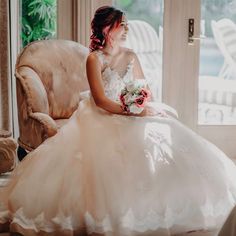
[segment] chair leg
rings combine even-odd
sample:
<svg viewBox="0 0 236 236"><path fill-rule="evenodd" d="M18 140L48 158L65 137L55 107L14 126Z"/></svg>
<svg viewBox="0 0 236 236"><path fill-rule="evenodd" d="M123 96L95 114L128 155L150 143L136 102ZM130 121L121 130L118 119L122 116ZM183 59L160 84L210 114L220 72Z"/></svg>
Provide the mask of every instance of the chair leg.
<svg viewBox="0 0 236 236"><path fill-rule="evenodd" d="M19 161L22 161L23 159L27 154L26 150L20 146L18 146L17 150L17 154Z"/></svg>

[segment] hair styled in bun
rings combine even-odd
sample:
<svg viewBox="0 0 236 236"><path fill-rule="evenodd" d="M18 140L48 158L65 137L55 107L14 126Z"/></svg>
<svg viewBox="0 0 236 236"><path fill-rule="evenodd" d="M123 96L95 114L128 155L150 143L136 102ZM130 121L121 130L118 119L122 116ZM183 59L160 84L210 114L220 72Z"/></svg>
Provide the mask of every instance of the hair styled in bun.
<svg viewBox="0 0 236 236"><path fill-rule="evenodd" d="M90 51L94 51L98 49L102 49L105 45L106 43L110 41L109 32L117 27L118 27L122 20L123 12L111 6L105 6L98 8L95 13L94 17L91 23L91 26L92 34L90 37L91 40L89 48L90 48Z"/></svg>

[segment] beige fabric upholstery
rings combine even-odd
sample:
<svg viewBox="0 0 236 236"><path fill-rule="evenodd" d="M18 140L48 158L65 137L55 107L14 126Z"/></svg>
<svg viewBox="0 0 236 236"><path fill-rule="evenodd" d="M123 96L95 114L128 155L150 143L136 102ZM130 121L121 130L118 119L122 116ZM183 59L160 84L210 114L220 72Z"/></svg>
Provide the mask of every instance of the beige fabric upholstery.
<svg viewBox="0 0 236 236"><path fill-rule="evenodd" d="M59 127L63 125L77 108L79 103L80 92L88 89L88 85L86 77L86 60L89 50L85 47L75 42L64 40L47 40L35 42L27 46L19 56L16 64L15 77L16 75L17 93L18 115L20 133L19 142L20 146L28 150L33 150L47 138L56 134Z"/></svg>
<svg viewBox="0 0 236 236"><path fill-rule="evenodd" d="M11 137L11 132L5 130L1 130L0 128L0 174L13 170L16 164L16 151L17 145L14 139L12 138Z"/></svg>

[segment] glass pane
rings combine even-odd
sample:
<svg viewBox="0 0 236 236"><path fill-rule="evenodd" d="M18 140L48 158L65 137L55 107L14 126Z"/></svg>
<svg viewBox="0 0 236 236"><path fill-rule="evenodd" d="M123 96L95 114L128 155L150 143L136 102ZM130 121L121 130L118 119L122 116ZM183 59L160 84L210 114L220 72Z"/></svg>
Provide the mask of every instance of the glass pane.
<svg viewBox="0 0 236 236"><path fill-rule="evenodd" d="M236 0L202 0L201 9L201 34L206 37L201 41L200 62L199 91L198 120L198 124L219 125L223 125L236 124L236 23Z"/></svg>
<svg viewBox="0 0 236 236"><path fill-rule="evenodd" d="M57 18L57 0L40 0L42 1L34 0L21 0L20 8L21 22L20 28L21 36L20 34L21 40L21 46L24 47L29 43L38 40L56 38Z"/></svg>
<svg viewBox="0 0 236 236"><path fill-rule="evenodd" d="M156 101L161 101L162 83L162 49L163 27L163 22L164 0L113 0L113 5L118 8L123 10L128 18L129 24L129 30L127 40L125 46L133 49L139 58L145 76L149 84L149 86L152 91L153 96Z"/></svg>

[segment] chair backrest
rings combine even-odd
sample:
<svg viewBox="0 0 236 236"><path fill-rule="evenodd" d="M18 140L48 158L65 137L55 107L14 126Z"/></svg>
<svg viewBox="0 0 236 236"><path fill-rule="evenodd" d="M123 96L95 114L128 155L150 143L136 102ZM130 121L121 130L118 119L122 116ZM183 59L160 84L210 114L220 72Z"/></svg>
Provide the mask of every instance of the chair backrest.
<svg viewBox="0 0 236 236"><path fill-rule="evenodd" d="M128 35L126 44L127 48L128 46L132 48L136 53L146 53L154 51L160 51L160 42L157 34L154 28L148 23L144 21L138 20L131 20L128 22L129 28Z"/></svg>
<svg viewBox="0 0 236 236"><path fill-rule="evenodd" d="M158 36L155 30L151 25L144 21L138 20L132 20L128 21L129 27L128 35L126 43L126 47L133 49L137 55L139 59L145 76L148 81L150 87L155 100L161 101L162 79L162 50L161 46L162 42Z"/></svg>
<svg viewBox="0 0 236 236"><path fill-rule="evenodd" d="M33 112L42 112L48 114L55 119L64 118L68 118L78 106L80 92L88 89L85 65L89 50L85 47L73 41L61 40L44 40L35 42L25 47L21 54L19 56L16 64L16 68L15 72L16 76L23 88L24 92L27 96L28 101L27 102Z"/></svg>
<svg viewBox="0 0 236 236"><path fill-rule="evenodd" d="M234 22L233 22L229 19L224 18L216 22L215 20L211 21L211 24L213 33L216 43L224 57L225 61L231 68L235 68L236 66L236 26Z"/></svg>

